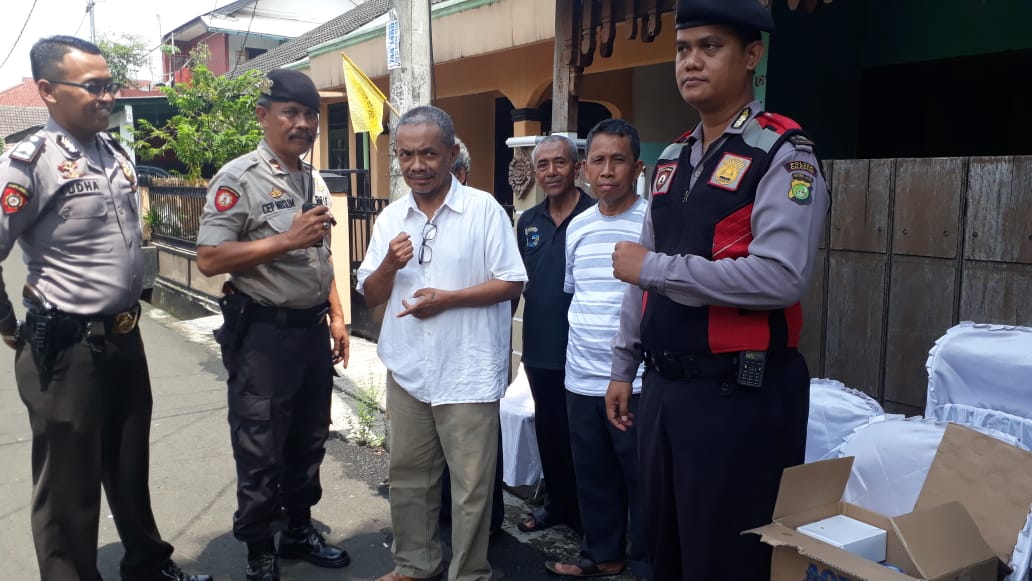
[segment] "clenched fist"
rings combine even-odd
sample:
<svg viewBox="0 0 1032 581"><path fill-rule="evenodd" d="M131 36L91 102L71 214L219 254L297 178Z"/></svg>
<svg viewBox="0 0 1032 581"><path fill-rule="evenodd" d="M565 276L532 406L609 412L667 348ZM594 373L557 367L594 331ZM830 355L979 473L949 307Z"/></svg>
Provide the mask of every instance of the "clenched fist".
<svg viewBox="0 0 1032 581"><path fill-rule="evenodd" d="M639 285L641 272L644 260L649 250L640 244L624 241L616 243L612 256L614 277L620 280L635 285Z"/></svg>
<svg viewBox="0 0 1032 581"><path fill-rule="evenodd" d="M395 238L390 241L388 251L383 260L383 265L393 271L397 271L403 268L414 257L414 248L409 234L405 232L401 232Z"/></svg>

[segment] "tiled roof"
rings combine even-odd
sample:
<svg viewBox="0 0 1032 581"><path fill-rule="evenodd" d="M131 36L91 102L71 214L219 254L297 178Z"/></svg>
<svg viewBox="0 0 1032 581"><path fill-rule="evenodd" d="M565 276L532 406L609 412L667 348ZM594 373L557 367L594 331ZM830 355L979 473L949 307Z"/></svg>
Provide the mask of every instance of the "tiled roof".
<svg viewBox="0 0 1032 581"><path fill-rule="evenodd" d="M11 135L33 127L45 125L49 117L47 108L8 106L0 106L0 136L5 138Z"/></svg>
<svg viewBox="0 0 1032 581"><path fill-rule="evenodd" d="M23 78L21 83L0 91L0 106L35 107L45 109L45 105L39 95L38 90L34 82L31 78Z"/></svg>
<svg viewBox="0 0 1032 581"><path fill-rule="evenodd" d="M391 0L369 0L355 8L298 37L278 46L255 58L239 65L235 70L239 73L254 69L266 72L305 58L312 47L341 37L386 13L391 4Z"/></svg>

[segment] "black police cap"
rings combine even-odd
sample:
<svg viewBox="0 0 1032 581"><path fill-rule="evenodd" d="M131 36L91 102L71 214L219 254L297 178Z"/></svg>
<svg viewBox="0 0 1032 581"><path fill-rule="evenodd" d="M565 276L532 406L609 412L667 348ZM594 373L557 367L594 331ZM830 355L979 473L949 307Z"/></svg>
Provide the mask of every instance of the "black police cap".
<svg viewBox="0 0 1032 581"><path fill-rule="evenodd" d="M318 111L320 107L320 100L317 88L309 76L297 71L286 69L276 69L269 72L267 76L272 86L262 94L271 101L285 102L290 101L296 102Z"/></svg>
<svg viewBox="0 0 1032 581"><path fill-rule="evenodd" d="M774 28L773 18L770 11L761 0L678 0L675 28L680 29L716 24L727 25L745 29L772 32Z"/></svg>

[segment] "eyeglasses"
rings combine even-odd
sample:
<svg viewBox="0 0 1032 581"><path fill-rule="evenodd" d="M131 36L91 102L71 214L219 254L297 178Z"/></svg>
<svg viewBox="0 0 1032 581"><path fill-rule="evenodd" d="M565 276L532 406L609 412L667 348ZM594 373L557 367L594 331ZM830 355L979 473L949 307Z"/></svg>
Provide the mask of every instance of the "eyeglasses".
<svg viewBox="0 0 1032 581"><path fill-rule="evenodd" d="M58 84L82 88L95 97L101 97L105 92L115 97L122 87L121 84L110 81L90 81L86 83L81 83L58 80L48 80L48 82Z"/></svg>
<svg viewBox="0 0 1032 581"><path fill-rule="evenodd" d="M437 232L437 225L429 221L424 226L422 234L422 241L419 252L418 261L419 265L430 263L432 259L432 248L427 243L435 239Z"/></svg>

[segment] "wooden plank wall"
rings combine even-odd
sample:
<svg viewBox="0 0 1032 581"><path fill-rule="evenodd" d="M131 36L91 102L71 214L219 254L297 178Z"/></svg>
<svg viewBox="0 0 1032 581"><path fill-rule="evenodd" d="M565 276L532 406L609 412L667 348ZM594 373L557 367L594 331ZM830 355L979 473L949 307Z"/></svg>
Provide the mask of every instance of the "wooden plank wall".
<svg viewBox="0 0 1032 581"><path fill-rule="evenodd" d="M867 160L839 160L826 164L833 190L833 204L824 245L820 248L811 288L804 303L805 324L801 346L814 376L833 378L876 397L890 411L916 415L924 412L927 381L925 364L930 347L950 327L963 320L1032 326L1032 156Z"/></svg>

